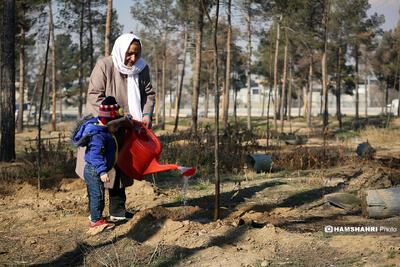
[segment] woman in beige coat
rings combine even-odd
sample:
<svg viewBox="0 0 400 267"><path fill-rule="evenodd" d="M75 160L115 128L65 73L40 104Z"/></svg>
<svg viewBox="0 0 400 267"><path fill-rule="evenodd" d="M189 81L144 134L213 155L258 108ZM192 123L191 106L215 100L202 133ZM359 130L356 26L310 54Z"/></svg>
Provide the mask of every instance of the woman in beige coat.
<svg viewBox="0 0 400 267"><path fill-rule="evenodd" d="M132 116L133 119L141 121L149 128L151 128L151 119L154 106L155 92L152 87L150 80L149 68L146 62L141 56L142 45L139 37L132 34L123 34L116 39L111 56L105 57L99 60L92 72L88 89L86 106L85 111L86 115L91 114L97 117L100 103L108 96L113 96L123 109L125 115ZM109 203L110 221L126 220L125 201L126 203L125 187L133 184L132 178L127 177L117 166L108 173L108 181L104 184L109 190ZM84 159L84 148L78 148L76 172L83 179ZM119 136L118 141L119 146L123 144L122 135Z"/></svg>

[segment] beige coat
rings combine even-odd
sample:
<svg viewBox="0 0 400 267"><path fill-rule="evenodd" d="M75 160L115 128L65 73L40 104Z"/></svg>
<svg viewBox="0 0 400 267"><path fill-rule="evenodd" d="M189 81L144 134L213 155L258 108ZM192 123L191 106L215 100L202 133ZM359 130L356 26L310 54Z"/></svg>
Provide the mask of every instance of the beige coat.
<svg viewBox="0 0 400 267"><path fill-rule="evenodd" d="M129 114L127 87L127 78L115 68L111 56L108 56L98 61L91 74L87 95L87 99L85 111L85 115L92 113L93 117L98 115L99 107L104 98L108 96L114 96L117 102L123 109L125 114ZM143 113L153 114L153 112L155 97L155 92L152 87L150 80L149 68L147 65L139 75L139 87L141 95L141 105ZM75 170L79 177L84 178L83 174L85 163L84 158L85 148L78 148L76 169ZM125 187L133 184L133 180L125 175L121 175L120 183L120 187ZM115 170L113 169L109 172L110 182L104 184L106 188L111 188L114 186L115 176ZM122 144L118 142L120 146Z"/></svg>

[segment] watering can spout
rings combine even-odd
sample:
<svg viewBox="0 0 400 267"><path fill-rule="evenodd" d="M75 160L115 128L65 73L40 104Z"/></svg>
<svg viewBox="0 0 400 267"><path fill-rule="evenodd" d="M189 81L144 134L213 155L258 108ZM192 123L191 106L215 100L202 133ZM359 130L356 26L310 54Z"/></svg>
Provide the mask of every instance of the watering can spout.
<svg viewBox="0 0 400 267"><path fill-rule="evenodd" d="M176 164L171 164L161 165L158 160L160 154L162 150L161 143L155 134L149 129L139 122L135 122L133 127L125 132L124 139L124 143L118 155L118 159L117 164L124 173L130 177L141 181L145 175L149 174L173 169L177 169L185 176L191 177L195 172L195 168L182 167Z"/></svg>

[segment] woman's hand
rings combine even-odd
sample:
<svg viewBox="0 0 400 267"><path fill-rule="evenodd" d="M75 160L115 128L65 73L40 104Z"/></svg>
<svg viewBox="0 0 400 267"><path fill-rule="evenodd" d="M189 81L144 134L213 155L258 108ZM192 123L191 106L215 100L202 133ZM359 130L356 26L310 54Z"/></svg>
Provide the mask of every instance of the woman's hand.
<svg viewBox="0 0 400 267"><path fill-rule="evenodd" d="M142 119L143 124L149 129L151 129L152 125L152 123L150 115L145 115Z"/></svg>

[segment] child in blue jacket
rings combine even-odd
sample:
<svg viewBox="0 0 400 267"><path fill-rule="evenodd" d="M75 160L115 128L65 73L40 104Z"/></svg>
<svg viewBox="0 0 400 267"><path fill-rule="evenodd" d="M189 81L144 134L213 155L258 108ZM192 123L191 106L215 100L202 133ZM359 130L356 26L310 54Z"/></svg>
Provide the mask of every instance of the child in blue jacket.
<svg viewBox="0 0 400 267"><path fill-rule="evenodd" d="M114 224L107 222L102 216L104 208L104 182L108 182L109 178L107 172L113 168L117 162L118 152L118 144L114 134L117 129L109 129L106 125L109 121L123 117L123 112L113 96L108 96L101 103L98 117L94 117L90 115L84 118L77 126L72 135L72 140L76 146L86 146L86 150L84 158L86 162L84 172L84 176L87 186L89 199L90 217L90 228L103 225L107 225L107 229L114 227Z"/></svg>

